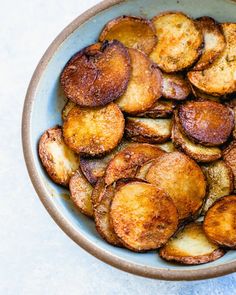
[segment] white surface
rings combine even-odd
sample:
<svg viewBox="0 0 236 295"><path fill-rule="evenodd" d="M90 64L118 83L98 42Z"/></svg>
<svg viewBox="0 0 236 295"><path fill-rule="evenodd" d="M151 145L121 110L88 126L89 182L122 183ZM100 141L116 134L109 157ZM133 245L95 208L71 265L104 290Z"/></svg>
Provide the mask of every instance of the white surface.
<svg viewBox="0 0 236 295"><path fill-rule="evenodd" d="M58 295L71 294L89 294L122 294L136 295L167 294L218 294L236 294L236 275L230 275L216 279L196 282L169 282L153 280L138 277L122 272L99 261L84 251L67 237L52 220L40 202L31 184L27 174L22 154L20 133L21 121L21 115L25 93L33 71L42 55L55 36L71 21L85 10L100 1L84 0L27 0L1 0L0 19L0 38L1 42L0 49L1 60L0 73L0 116L1 120L0 133L1 194L0 215L0 295L16 294L54 294Z"/></svg>

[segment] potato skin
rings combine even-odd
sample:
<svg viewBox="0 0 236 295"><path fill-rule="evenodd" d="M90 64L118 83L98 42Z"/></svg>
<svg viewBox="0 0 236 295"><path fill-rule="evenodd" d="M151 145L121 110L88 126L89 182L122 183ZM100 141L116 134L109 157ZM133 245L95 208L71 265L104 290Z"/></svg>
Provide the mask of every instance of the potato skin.
<svg viewBox="0 0 236 295"><path fill-rule="evenodd" d="M93 44L83 49L74 55L68 62L63 70L60 78L61 84L67 98L79 105L92 107L105 105L116 99L122 95L126 89L130 76L131 71L130 62L130 58L127 50L122 43L114 39L113 41Z"/></svg>
<svg viewBox="0 0 236 295"><path fill-rule="evenodd" d="M56 127L48 129L41 137L39 141L38 149L38 153L42 163L48 174L51 179L56 183L64 186L68 186L70 179L74 172L78 169L80 160L78 155L77 155L65 145L62 134L61 126L56 126ZM70 166L70 168L67 167Z"/></svg>
<svg viewBox="0 0 236 295"><path fill-rule="evenodd" d="M137 117L144 117L156 119L157 118L167 118L171 116L176 106L176 104L174 100L169 100L161 98L157 100L149 109L142 113L136 114Z"/></svg>
<svg viewBox="0 0 236 295"><path fill-rule="evenodd" d="M224 160L229 166L232 170L234 177L234 190L236 190L236 140L235 140L231 142L230 145L223 150L223 158Z"/></svg>
<svg viewBox="0 0 236 295"><path fill-rule="evenodd" d="M139 17L135 16L128 16L124 15L111 20L107 23L103 29L99 37L99 41L103 42L105 40L117 40L123 43L126 47L131 48L137 49L144 52L146 54L150 53L157 42L157 38L155 28L152 23L152 22L144 18Z"/></svg>
<svg viewBox="0 0 236 295"><path fill-rule="evenodd" d="M113 198L110 214L113 227L115 232L125 246L131 250L138 252L141 252L158 248L164 244L173 234L176 231L178 223L178 217L177 210L171 198L154 186L147 183L136 181L132 181L118 188Z"/></svg>
<svg viewBox="0 0 236 295"><path fill-rule="evenodd" d="M183 75L179 74L169 74L163 73L162 86L162 94L164 98L176 100L184 100L188 97L191 92L191 88L189 83L187 79L185 79Z"/></svg>

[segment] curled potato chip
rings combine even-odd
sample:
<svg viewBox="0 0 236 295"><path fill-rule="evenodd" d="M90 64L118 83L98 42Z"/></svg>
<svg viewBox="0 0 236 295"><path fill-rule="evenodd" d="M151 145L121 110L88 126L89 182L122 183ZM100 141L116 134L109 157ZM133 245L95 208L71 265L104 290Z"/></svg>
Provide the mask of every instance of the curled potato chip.
<svg viewBox="0 0 236 295"><path fill-rule="evenodd" d="M157 40L155 29L151 21L140 17L132 16L125 16L125 15L116 18L108 22L103 29L98 39L102 42L105 40L117 40L123 43L127 47L137 49L142 51L147 54L151 52L153 48L156 44Z"/></svg>
<svg viewBox="0 0 236 295"><path fill-rule="evenodd" d="M230 145L223 150L223 158L228 165L232 170L234 177L234 190L236 190L236 141L234 140Z"/></svg>
<svg viewBox="0 0 236 295"><path fill-rule="evenodd" d="M178 224L178 217L177 210L172 200L162 191L150 184L137 181L132 181L124 185L123 185L116 190L111 206L110 215L113 227L115 232L124 245L128 248L134 251L145 251L158 248L164 244L173 235L177 228Z"/></svg>
<svg viewBox="0 0 236 295"><path fill-rule="evenodd" d="M104 107L94 108L82 108L78 106L74 107L69 113L63 125L63 134L65 142L73 151L80 154L93 156L105 154L115 148L119 143L122 138L124 130L124 118L122 113L117 105L112 102Z"/></svg>
<svg viewBox="0 0 236 295"><path fill-rule="evenodd" d="M155 119L156 118L167 118L171 116L176 105L176 104L173 100L169 100L160 98L146 111L142 113L136 114L136 116L141 117L147 117Z"/></svg>
<svg viewBox="0 0 236 295"><path fill-rule="evenodd" d="M236 218L235 220L236 212L236 195L226 196L221 198L214 203L206 213L203 226L205 233L210 240L219 245L231 248L236 249L236 230L235 232L236 224Z"/></svg>
<svg viewBox="0 0 236 295"><path fill-rule="evenodd" d="M190 265L207 263L215 260L221 257L225 254L225 250L221 249L215 244L208 240L203 230L201 223L195 222L187 225L174 237L169 240L166 245L160 249L159 253L162 258L168 261L173 261L184 264Z"/></svg>
<svg viewBox="0 0 236 295"><path fill-rule="evenodd" d="M157 44L150 55L150 58L165 72L169 73L173 72L180 71L189 67L197 60L200 54L203 41L203 36L201 32L197 27L194 21L190 18L184 14L180 12L164 12L154 17L152 21L156 29L158 40Z"/></svg>
<svg viewBox="0 0 236 295"><path fill-rule="evenodd" d="M129 81L128 86L125 92L116 102L121 109L123 111L130 114L134 114L141 113L149 109L154 103L157 99L161 97L161 84L162 78L160 70L158 69L156 65L152 63L150 59L143 53L138 50L129 48L129 52L131 60L131 76Z"/></svg>
<svg viewBox="0 0 236 295"><path fill-rule="evenodd" d="M79 167L79 156L77 155L65 145L63 138L62 133L61 127L57 127L51 128L44 132L40 139L39 144L39 156L43 165L51 179L56 183L62 185L67 186L72 175Z"/></svg>
<svg viewBox="0 0 236 295"><path fill-rule="evenodd" d="M127 50L123 44L116 40L112 40L114 41L93 44L81 50L72 57L66 65L61 75L61 84L67 98L81 106L101 106L105 105L121 96L126 89L129 80L131 68L130 67L130 58Z"/></svg>
<svg viewBox="0 0 236 295"><path fill-rule="evenodd" d="M183 100L187 98L191 92L191 88L189 82L180 74L167 74L163 73L162 86L162 94L164 98L176 100Z"/></svg>

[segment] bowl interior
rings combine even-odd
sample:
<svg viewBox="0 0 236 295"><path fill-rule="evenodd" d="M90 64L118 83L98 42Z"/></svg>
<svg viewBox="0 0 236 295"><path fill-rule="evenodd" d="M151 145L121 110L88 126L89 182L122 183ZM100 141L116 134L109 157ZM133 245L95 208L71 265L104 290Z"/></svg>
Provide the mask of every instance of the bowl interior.
<svg viewBox="0 0 236 295"><path fill-rule="evenodd" d="M125 14L138 15L150 18L163 11L170 10L180 10L194 17L206 15L213 17L220 22L229 21L236 22L236 6L234 2L229 0L177 0L148 0L144 1L140 0L128 0L110 7L100 12L84 23L70 34L60 45L54 53L41 75L35 91L29 117L29 122L30 149L33 154L33 166L36 172L38 178L46 193L46 198L53 202L58 214L64 217L68 221L75 231L79 232L92 244L99 249L102 249L116 257L136 264L160 269L177 270L200 270L215 266L224 264L236 260L236 251L230 251L222 258L214 262L207 264L195 266L182 266L168 263L160 259L155 251L141 254L134 253L128 250L114 247L105 242L97 233L92 221L75 210L70 202L68 198L68 191L54 184L47 176L42 168L37 152L37 146L39 138L44 131L49 128L61 123L61 112L66 100L59 86L59 76L65 64L71 56L84 47L96 41L101 30L106 22L115 17Z"/></svg>

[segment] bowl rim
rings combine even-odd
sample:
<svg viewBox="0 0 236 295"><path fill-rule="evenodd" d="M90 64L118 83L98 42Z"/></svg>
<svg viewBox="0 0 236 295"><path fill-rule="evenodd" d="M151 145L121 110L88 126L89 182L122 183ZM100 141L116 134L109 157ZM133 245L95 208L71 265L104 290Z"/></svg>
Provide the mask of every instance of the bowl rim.
<svg viewBox="0 0 236 295"><path fill-rule="evenodd" d="M106 263L126 272L145 277L166 280L194 280L207 279L228 274L236 271L236 261L226 263L221 265L195 270L177 270L151 267L128 261L113 254L106 250L99 247L94 243L88 240L81 232L77 231L73 224L66 219L60 212L51 198L47 197L47 192L44 186L35 164L35 160L31 148L31 139L30 132L32 110L36 89L41 77L49 62L60 45L71 33L88 20L100 12L125 1L126 0L104 0L83 13L74 20L58 35L48 48L37 65L30 82L26 95L23 109L22 120L22 128L21 126L23 151L28 173L35 190L44 206L48 212L60 228L77 244L92 255Z"/></svg>

